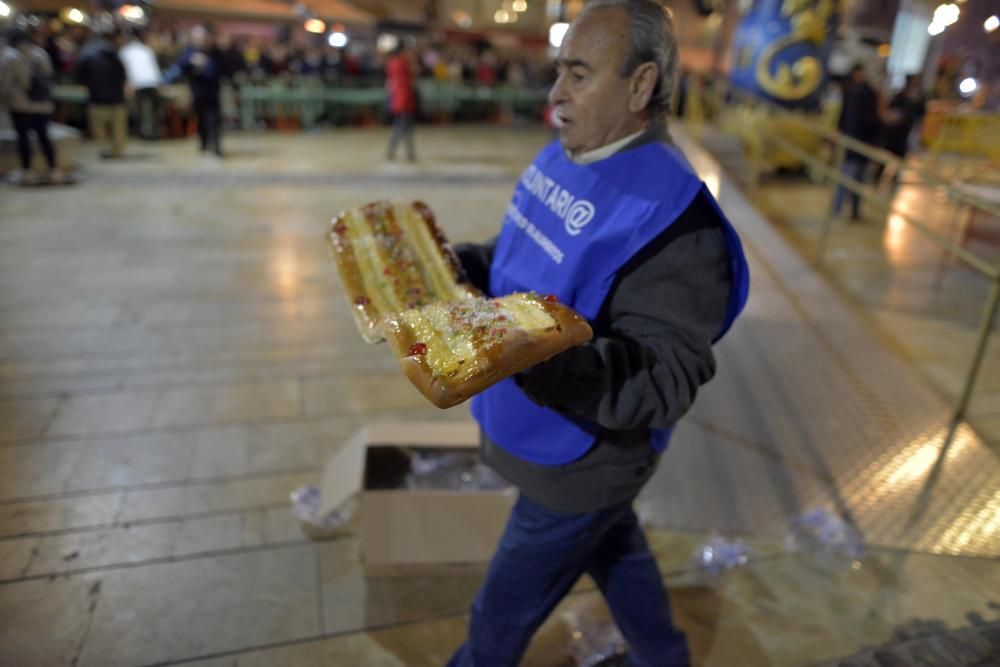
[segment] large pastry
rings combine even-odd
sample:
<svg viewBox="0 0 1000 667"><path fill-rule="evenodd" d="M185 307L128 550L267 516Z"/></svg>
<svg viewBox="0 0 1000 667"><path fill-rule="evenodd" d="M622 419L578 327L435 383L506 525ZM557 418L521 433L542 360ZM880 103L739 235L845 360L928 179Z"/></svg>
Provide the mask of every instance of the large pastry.
<svg viewBox="0 0 1000 667"><path fill-rule="evenodd" d="M328 236L344 287L361 334L366 341L372 343L382 341L380 323L384 317L441 300L452 301L474 297L480 294L473 286L461 281L459 260L438 226L430 209L423 202L395 203L380 201L344 212L334 219Z"/></svg>
<svg viewBox="0 0 1000 667"><path fill-rule="evenodd" d="M362 336L370 343L386 340L397 356L405 376L433 403L442 409L458 404L497 382L593 337L591 327L582 317L552 296L543 297L533 293L518 293L490 300L461 278L460 262L436 222L432 212L423 202L393 203L382 201L346 211L334 219L329 238L347 298Z"/></svg>
<svg viewBox="0 0 1000 667"><path fill-rule="evenodd" d="M490 300L482 297L448 302L436 302L384 319L383 328L387 341L398 357L404 374L436 407L445 408L458 404L499 381L592 338L592 331L588 323L573 310L561 304L553 296L543 297L533 293L517 293Z"/></svg>

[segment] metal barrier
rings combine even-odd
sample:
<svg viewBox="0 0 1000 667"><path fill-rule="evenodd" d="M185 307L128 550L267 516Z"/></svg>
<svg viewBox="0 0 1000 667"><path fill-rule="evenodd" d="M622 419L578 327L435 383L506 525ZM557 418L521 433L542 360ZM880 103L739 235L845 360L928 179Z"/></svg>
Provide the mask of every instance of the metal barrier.
<svg viewBox="0 0 1000 667"><path fill-rule="evenodd" d="M977 340L959 399L954 408L948 440L954 435L956 425L965 417L975 384L981 369L1000 302L1000 265L994 265L934 230L925 220L911 214L895 210L891 199L873 187L843 175L842 168L847 152L851 151L884 166L887 174L896 175L904 162L898 156L880 148L857 141L833 129L731 87L726 83L713 87L714 95L708 107L716 112L725 105L725 100L741 99L766 108L769 113L820 137L834 146L834 156L832 165L805 150L784 137L769 131L764 127L757 128L763 143L772 145L795 156L815 174L822 176L824 182L843 187L875 206L887 217L892 214L919 231L926 239L992 281L992 286L981 316ZM960 204L962 224L967 224L975 209L1000 219L1000 207L961 189L952 182L928 169L914 168L909 169L927 184L943 189L949 197ZM832 201L823 220L815 252L816 264L822 263L835 214ZM750 187L755 187L760 175L753 174Z"/></svg>
<svg viewBox="0 0 1000 667"><path fill-rule="evenodd" d="M313 128L323 119L336 123L354 121L369 124L382 120L387 112L387 94L383 86L356 86L346 87L327 85L317 81L298 80L290 82L277 81L260 85L245 85L235 89L224 85L223 98L233 99L242 129L257 128L262 119L272 120L277 128ZM544 88L513 86L489 87L422 79L417 82L421 111L433 118L448 120L458 113L466 112L473 116L491 117L498 113L510 117L517 113L540 116L540 112L547 98L548 90ZM65 107L85 107L88 100L86 87L73 85L59 85L54 92L54 100ZM185 84L161 87L161 98L181 110L190 106L190 94Z"/></svg>
<svg viewBox="0 0 1000 667"><path fill-rule="evenodd" d="M300 119L302 128L312 128L320 118L325 117L336 122L355 117L367 122L382 118L386 113L387 95L383 87L368 87L354 88L325 86L321 84L291 85L276 84L263 86L243 86L238 93L241 122L244 127L254 127L257 118L294 117ZM422 112L431 116L448 118L465 109L486 117L498 112L512 115L518 112L531 114L539 112L546 99L547 90L509 86L481 87L429 80L419 80L417 87Z"/></svg>

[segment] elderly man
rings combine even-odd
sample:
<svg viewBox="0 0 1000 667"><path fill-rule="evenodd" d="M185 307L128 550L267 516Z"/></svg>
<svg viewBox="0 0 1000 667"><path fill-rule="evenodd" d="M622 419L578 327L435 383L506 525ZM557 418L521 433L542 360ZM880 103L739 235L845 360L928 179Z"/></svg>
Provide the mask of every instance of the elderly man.
<svg viewBox="0 0 1000 667"><path fill-rule="evenodd" d="M561 140L544 148L517 184L500 236L486 245L463 245L457 249L468 277L491 296L528 290L554 295L589 319L596 337L493 387L474 399L473 412L483 431L482 459L518 487L520 495L471 611L468 639L451 660L450 666L515 667L534 632L584 572L590 575L603 593L631 651L613 663L646 667L688 664L685 636L673 626L665 587L631 504L653 473L675 423L690 408L698 388L715 374L712 344L724 334L744 306L749 276L739 239L704 186L670 142L665 123L676 75L677 47L668 15L654 0L592 0L572 25L554 61L559 75L549 95Z"/></svg>

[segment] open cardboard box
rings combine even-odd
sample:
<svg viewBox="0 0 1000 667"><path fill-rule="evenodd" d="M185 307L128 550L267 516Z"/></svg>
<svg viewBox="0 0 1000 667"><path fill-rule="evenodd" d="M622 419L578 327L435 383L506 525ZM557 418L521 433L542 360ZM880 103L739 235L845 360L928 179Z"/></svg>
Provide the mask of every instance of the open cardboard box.
<svg viewBox="0 0 1000 667"><path fill-rule="evenodd" d="M371 424L351 437L327 464L322 482L320 513L322 517L356 496L358 512L358 528L362 558L368 572L389 573L446 565L483 567L493 554L515 498L514 490L401 489L398 483L409 469L410 451L476 451L480 439L476 423L401 422Z"/></svg>

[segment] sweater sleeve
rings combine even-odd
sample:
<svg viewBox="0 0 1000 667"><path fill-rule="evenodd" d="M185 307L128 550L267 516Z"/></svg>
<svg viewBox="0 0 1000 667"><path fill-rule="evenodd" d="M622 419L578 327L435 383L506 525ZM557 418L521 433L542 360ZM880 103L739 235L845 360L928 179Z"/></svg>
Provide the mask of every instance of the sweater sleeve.
<svg viewBox="0 0 1000 667"><path fill-rule="evenodd" d="M585 417L610 430L671 427L690 408L699 387L713 377L716 365L710 344L723 328L730 289L729 253L724 230L719 215L703 191L677 221L621 269L596 323L593 341L566 351L514 378L533 402L562 412Z"/></svg>
<svg viewBox="0 0 1000 667"><path fill-rule="evenodd" d="M489 288L489 281L490 269L498 236L494 238L482 244L468 243L457 244L453 247L460 260L465 277L478 289L488 295L492 294Z"/></svg>

